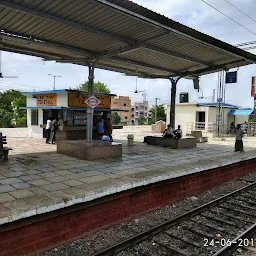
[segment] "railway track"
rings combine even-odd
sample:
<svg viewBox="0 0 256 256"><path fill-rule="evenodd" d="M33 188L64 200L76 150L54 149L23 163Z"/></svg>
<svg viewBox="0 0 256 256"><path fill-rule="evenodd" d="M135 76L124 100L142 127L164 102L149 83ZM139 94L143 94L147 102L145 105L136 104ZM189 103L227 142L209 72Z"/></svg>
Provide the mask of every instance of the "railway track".
<svg viewBox="0 0 256 256"><path fill-rule="evenodd" d="M255 233L256 235L256 182L253 183L243 188L212 201L182 215L174 219L167 221L160 225L151 227L146 231L141 232L138 230L136 235L95 254L92 256L101 256L114 255L121 256L140 255L151 256L160 255L183 256L205 256L211 255L215 256L232 255L236 255L237 249L244 251L250 250L253 251L256 246Z"/></svg>

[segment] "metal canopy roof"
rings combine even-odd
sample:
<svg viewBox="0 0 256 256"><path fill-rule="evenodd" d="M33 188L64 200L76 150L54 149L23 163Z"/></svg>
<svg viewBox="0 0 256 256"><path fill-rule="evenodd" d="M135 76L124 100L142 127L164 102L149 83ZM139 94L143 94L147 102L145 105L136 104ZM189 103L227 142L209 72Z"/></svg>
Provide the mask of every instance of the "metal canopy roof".
<svg viewBox="0 0 256 256"><path fill-rule="evenodd" d="M74 63L82 65L94 65L98 68L120 72L141 77L166 78L180 76L190 78L194 76L206 74L221 70L249 64L256 62L256 56L199 32L147 9L127 0L9 0L0 2L0 46L2 50L42 57L48 60L55 60L59 62Z"/></svg>

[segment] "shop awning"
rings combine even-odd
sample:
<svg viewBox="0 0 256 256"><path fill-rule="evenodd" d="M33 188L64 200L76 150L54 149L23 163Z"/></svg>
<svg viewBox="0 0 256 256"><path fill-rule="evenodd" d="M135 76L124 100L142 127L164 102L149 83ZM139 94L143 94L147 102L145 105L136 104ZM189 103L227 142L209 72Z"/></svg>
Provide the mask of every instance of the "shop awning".
<svg viewBox="0 0 256 256"><path fill-rule="evenodd" d="M65 107L55 106L27 106L25 107L20 107L20 109L43 109L48 110L53 109L62 110L60 109L64 110L81 111L85 111L88 109L86 108ZM95 107L94 112L130 112L127 110L111 109L96 108Z"/></svg>
<svg viewBox="0 0 256 256"><path fill-rule="evenodd" d="M253 112L253 110L249 109L234 109L236 110L231 110L228 114L228 115L241 116L248 116L252 114Z"/></svg>
<svg viewBox="0 0 256 256"><path fill-rule="evenodd" d="M45 110L50 109L62 109L62 107L58 106L27 106L25 107L20 107L20 109L47 109Z"/></svg>

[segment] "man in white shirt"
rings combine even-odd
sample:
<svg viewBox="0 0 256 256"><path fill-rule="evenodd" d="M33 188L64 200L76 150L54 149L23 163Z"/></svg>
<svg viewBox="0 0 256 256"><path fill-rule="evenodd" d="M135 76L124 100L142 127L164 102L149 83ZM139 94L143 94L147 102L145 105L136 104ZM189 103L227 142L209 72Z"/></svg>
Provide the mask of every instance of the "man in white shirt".
<svg viewBox="0 0 256 256"><path fill-rule="evenodd" d="M172 138L174 136L173 131L173 130L170 124L167 126L167 130L166 128L163 134L163 137L166 138Z"/></svg>
<svg viewBox="0 0 256 256"><path fill-rule="evenodd" d="M174 132L176 138L178 139L182 138L182 132L181 127L182 126L178 125L178 130L177 128Z"/></svg>
<svg viewBox="0 0 256 256"><path fill-rule="evenodd" d="M49 144L50 144L51 129L52 123L53 118L51 117L50 116L47 120L46 127L46 143Z"/></svg>

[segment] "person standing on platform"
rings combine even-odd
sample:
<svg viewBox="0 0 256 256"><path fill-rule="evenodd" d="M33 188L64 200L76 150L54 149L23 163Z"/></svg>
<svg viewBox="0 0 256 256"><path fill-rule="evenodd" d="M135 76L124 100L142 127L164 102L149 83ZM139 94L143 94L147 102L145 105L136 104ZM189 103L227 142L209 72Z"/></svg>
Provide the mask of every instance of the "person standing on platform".
<svg viewBox="0 0 256 256"><path fill-rule="evenodd" d="M102 119L101 118L97 125L97 130L99 138L100 140L104 134L104 120Z"/></svg>
<svg viewBox="0 0 256 256"><path fill-rule="evenodd" d="M46 143L49 144L50 144L51 131L52 123L53 118L51 117L50 116L47 120L46 127Z"/></svg>
<svg viewBox="0 0 256 256"><path fill-rule="evenodd" d="M56 135L58 128L59 124L58 121L59 123L59 119L58 117L53 120L51 125L52 127L51 126L52 136L51 143L54 144L56 143Z"/></svg>
<svg viewBox="0 0 256 256"><path fill-rule="evenodd" d="M236 137L235 148L235 152L244 152L243 146L243 142L242 139L244 135L243 130L242 132L241 126L242 125L238 124L236 129L235 132Z"/></svg>

